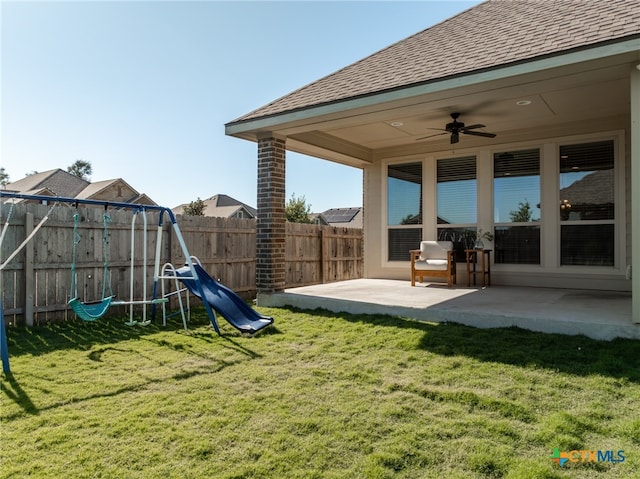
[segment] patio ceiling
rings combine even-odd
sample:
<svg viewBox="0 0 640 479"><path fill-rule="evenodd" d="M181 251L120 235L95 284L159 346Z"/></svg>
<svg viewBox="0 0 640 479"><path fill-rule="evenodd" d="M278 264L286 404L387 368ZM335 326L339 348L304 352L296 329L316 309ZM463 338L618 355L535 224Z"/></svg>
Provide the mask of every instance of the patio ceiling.
<svg viewBox="0 0 640 479"><path fill-rule="evenodd" d="M487 127L479 130L498 134L494 139L462 135L456 149L469 148L586 132L591 128L601 129L601 120L608 119L626 125L629 120L630 87L629 72L640 60L637 52L632 48L618 54L568 54L564 62L560 57L472 74L440 81L314 107L227 126L228 134L255 141L262 135L277 135L287 138L287 149L353 166L361 167L383 158L414 155L451 149L449 134L420 139L437 133L450 121L452 111L461 113L459 120L467 124L483 124ZM517 104L523 101L531 102L526 105Z"/></svg>

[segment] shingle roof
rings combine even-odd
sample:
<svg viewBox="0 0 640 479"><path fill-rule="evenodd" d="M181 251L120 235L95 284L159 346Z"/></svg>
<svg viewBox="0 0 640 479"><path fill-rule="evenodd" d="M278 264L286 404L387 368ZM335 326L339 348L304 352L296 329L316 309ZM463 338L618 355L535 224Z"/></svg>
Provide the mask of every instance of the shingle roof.
<svg viewBox="0 0 640 479"><path fill-rule="evenodd" d="M30 175L7 185L6 189L10 191L14 191L22 193L42 188L46 188L58 196L67 196L74 197L90 183L87 181L60 169L54 169L43 172Z"/></svg>
<svg viewBox="0 0 640 479"><path fill-rule="evenodd" d="M77 198L84 198L82 199L92 198L92 196L106 188L110 185L120 180L118 179L114 179L110 180L105 180L91 183L85 188L76 195Z"/></svg>
<svg viewBox="0 0 640 479"><path fill-rule="evenodd" d="M555 0L551 1L523 0L489 0L443 22L396 43L355 63L270 103L233 121L235 123L400 88L478 71L490 69L614 41L640 36L640 5L638 0Z"/></svg>
<svg viewBox="0 0 640 479"><path fill-rule="evenodd" d="M205 206L204 215L206 216L221 217L230 217L235 214L238 210L243 209L250 215L253 217L257 217L257 211L256 209L229 196L224 194L217 194L203 201ZM176 214L184 214L184 209L189 203L185 203L173 208L172 211Z"/></svg>

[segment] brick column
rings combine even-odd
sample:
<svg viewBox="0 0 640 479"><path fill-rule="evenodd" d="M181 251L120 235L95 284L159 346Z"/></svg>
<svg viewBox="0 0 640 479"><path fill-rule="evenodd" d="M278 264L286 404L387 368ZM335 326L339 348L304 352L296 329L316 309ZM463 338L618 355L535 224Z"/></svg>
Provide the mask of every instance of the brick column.
<svg viewBox="0 0 640 479"><path fill-rule="evenodd" d="M258 213L257 224L257 244L256 283L258 294L283 291L285 286L285 172L286 156L285 141L274 137L265 137L258 140L258 159L257 204Z"/></svg>

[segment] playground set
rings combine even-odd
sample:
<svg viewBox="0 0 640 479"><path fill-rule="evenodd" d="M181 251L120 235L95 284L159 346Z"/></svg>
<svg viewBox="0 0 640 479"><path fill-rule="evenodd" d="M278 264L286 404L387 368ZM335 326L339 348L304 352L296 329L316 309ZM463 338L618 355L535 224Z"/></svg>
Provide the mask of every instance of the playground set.
<svg viewBox="0 0 640 479"><path fill-rule="evenodd" d="M148 325L147 306L151 306L151 319L155 319L157 305L161 305L164 326L169 315L166 307L171 296L176 296L178 301L180 314L186 331L190 312L189 293L201 299L214 329L220 336L216 313L220 314L234 327L243 333L254 334L273 323L273 318L259 314L233 291L210 276L196 257L190 255L175 216L169 208L159 206L97 200L24 194L0 191L0 207L4 198L13 199L4 225L0 234L0 273L36 235L39 229L48 221L50 213L59 204L103 206L104 210L102 243L104 260L103 267L102 298L95 302L83 302L78 293L76 266L78 246L82 238L79 232L80 214L74 214L74 234L68 307L83 321L95 321L104 316L112 306L129 306L129 320L126 325ZM132 210L131 235L130 300L116 300L111 288L109 265L109 226L111 219L108 214L108 208ZM8 229L14 203L17 199L36 201L52 205L46 214L16 249L2 262L2 243ZM143 223L143 264L147 264L147 211L159 212L154 266L152 298L147 299L147 274L142 275L142 299L135 300L134 292L135 228L137 219L141 216ZM169 262L160 267L164 214L167 214L185 259L185 266L178 268ZM0 294L0 354L5 374L10 373L9 359L2 299ZM134 318L133 305L142 305L142 320L137 322ZM173 286L168 291L166 286L167 281Z"/></svg>

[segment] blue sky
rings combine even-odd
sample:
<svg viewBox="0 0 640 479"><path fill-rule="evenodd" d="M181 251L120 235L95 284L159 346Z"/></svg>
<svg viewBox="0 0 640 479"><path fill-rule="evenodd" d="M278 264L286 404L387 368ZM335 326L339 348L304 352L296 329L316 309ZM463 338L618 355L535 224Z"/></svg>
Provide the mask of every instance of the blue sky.
<svg viewBox="0 0 640 479"><path fill-rule="evenodd" d="M91 162L93 182L120 177L163 206L172 206L221 193L256 206L256 144L224 135L224 124L269 102L473 6L480 1L282 1L184 2L100 1L5 1L0 2L1 40L1 164L14 182L31 172L67 167L79 159ZM287 197L304 195L314 211L362 205L362 171L301 155L287 153Z"/></svg>

